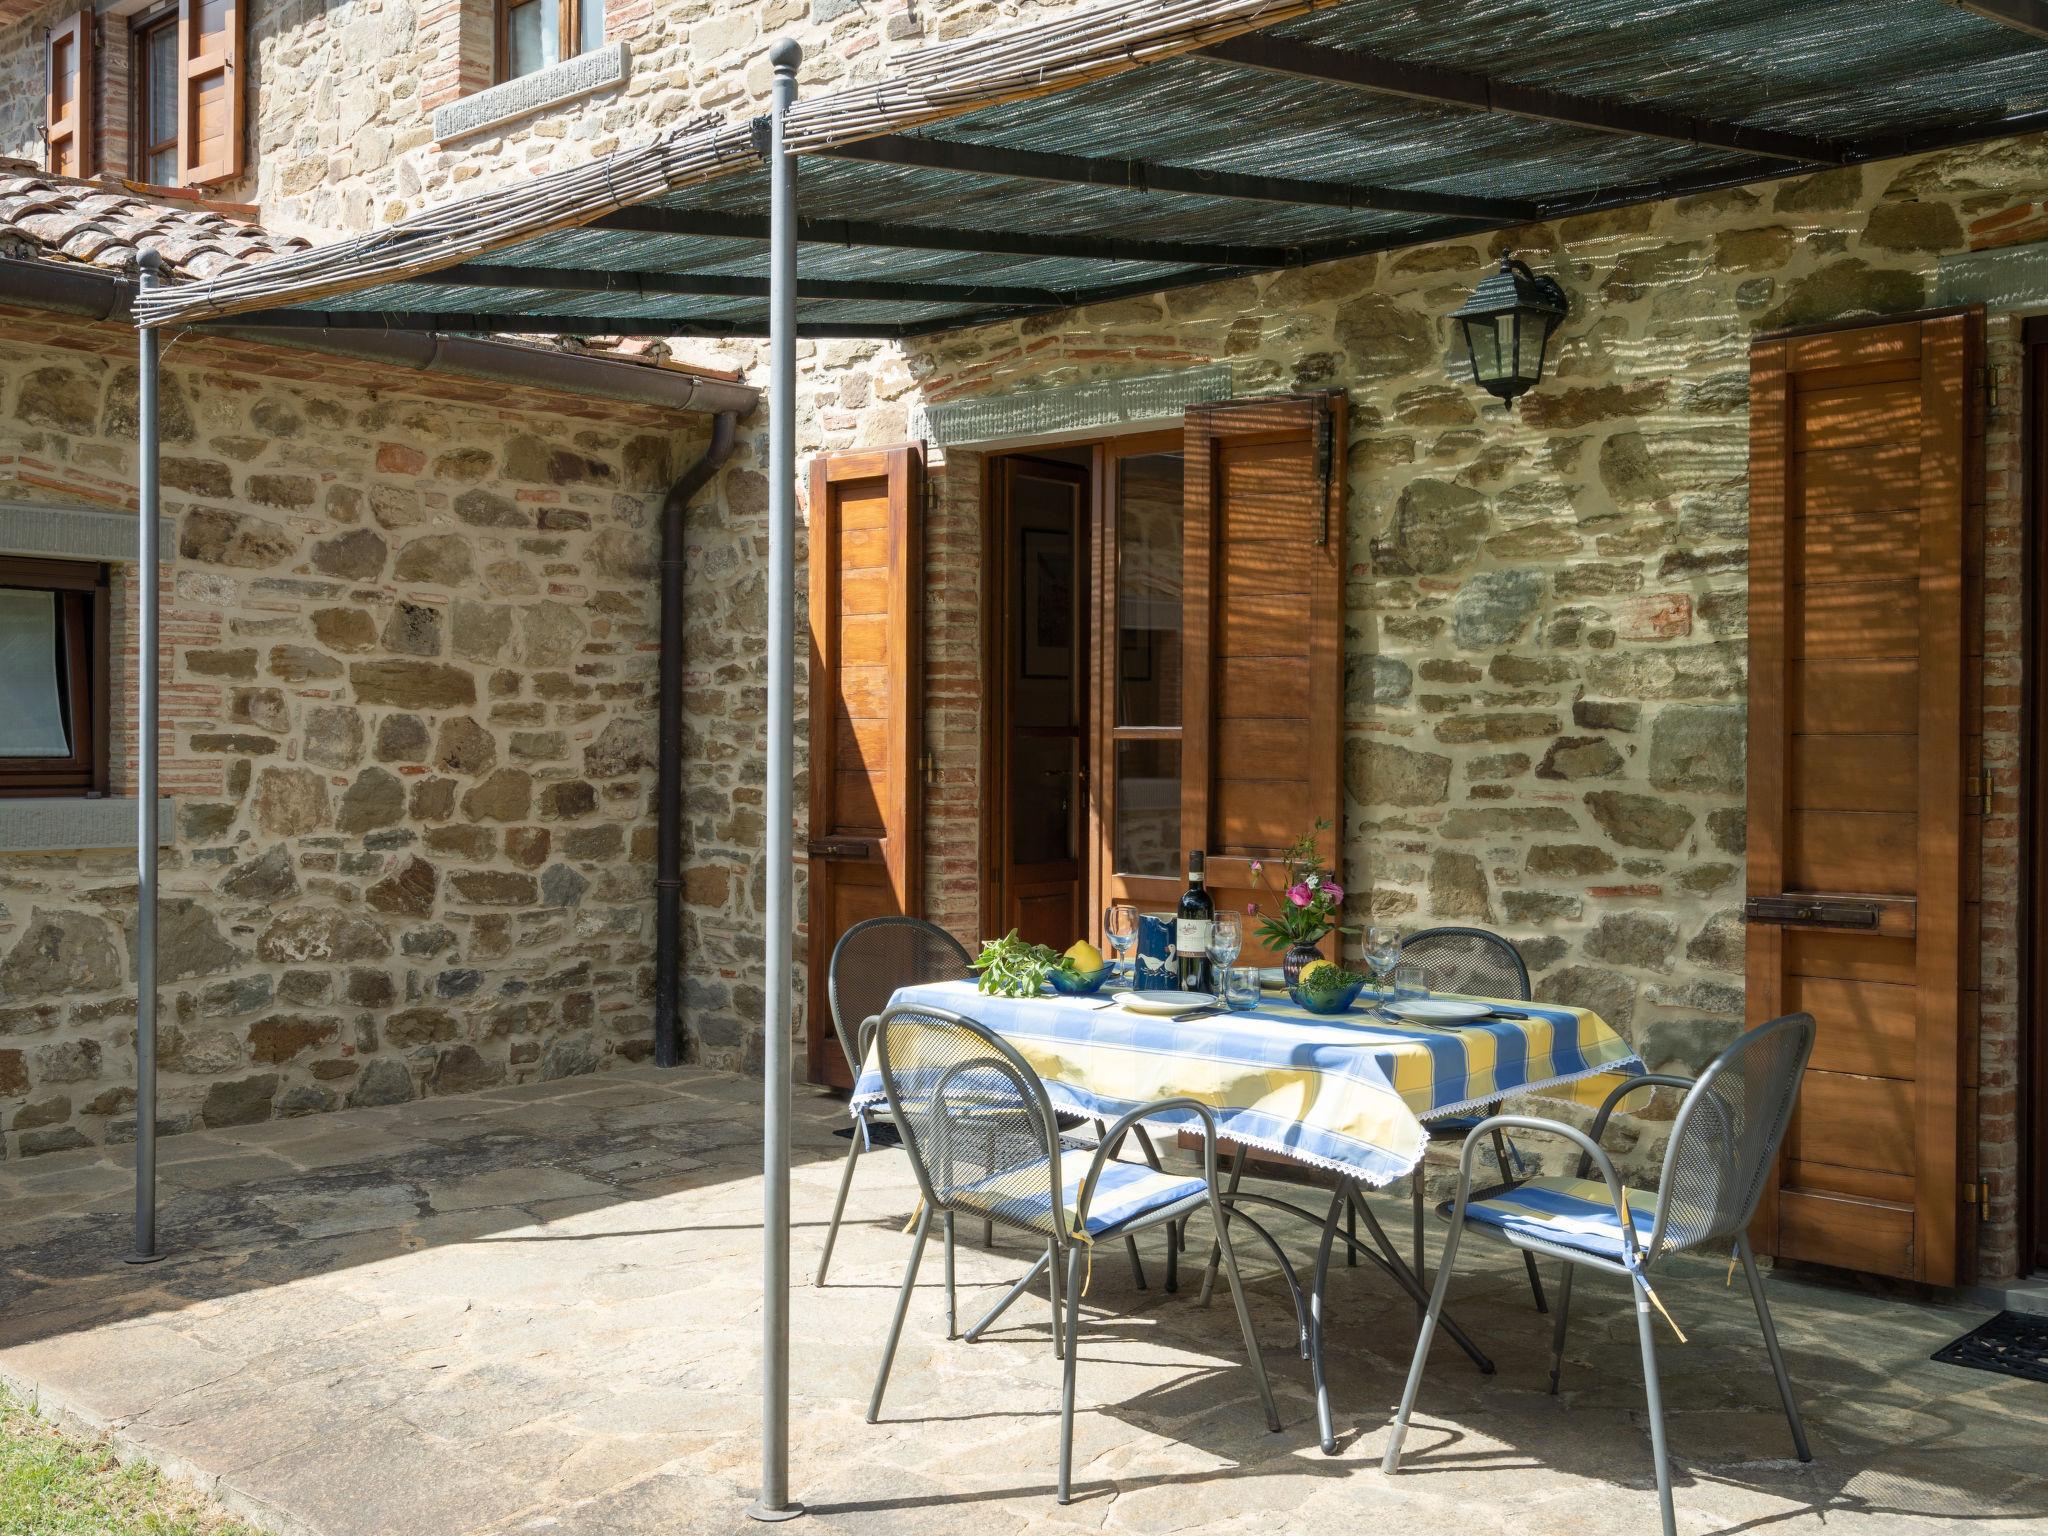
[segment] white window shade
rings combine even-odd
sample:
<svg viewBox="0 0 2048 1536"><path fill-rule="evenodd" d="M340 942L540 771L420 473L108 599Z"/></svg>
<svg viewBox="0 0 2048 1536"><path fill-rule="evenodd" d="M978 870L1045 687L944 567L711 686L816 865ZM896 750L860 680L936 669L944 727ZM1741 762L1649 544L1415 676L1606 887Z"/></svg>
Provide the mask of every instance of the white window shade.
<svg viewBox="0 0 2048 1536"><path fill-rule="evenodd" d="M61 647L56 593L0 587L0 758L65 758L72 753L59 685Z"/></svg>

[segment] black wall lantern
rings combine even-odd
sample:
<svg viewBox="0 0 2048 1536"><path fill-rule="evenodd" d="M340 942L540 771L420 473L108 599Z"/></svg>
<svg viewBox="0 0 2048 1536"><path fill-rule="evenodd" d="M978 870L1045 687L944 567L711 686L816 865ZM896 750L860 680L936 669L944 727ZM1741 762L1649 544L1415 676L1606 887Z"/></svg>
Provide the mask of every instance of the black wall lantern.
<svg viewBox="0 0 2048 1536"><path fill-rule="evenodd" d="M1535 275L1525 263L1504 254L1498 271L1481 281L1468 300L1452 316L1463 328L1475 382L1511 408L1515 398L1540 382L1548 339L1569 310L1565 292L1553 278Z"/></svg>

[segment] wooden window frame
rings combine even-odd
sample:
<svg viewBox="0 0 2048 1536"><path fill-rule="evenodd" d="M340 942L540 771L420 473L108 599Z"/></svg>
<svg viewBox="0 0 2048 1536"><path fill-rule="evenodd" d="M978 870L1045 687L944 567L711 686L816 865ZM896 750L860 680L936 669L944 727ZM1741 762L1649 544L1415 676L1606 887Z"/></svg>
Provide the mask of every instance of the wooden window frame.
<svg viewBox="0 0 2048 1536"><path fill-rule="evenodd" d="M0 798L101 797L109 792L109 652L111 593L108 567L102 563L0 556L0 586L57 592L66 633L65 705L73 752L66 758L22 759L0 758Z"/></svg>
<svg viewBox="0 0 2048 1536"><path fill-rule="evenodd" d="M51 173L90 177L98 168L94 126L97 86L96 15L89 6L70 16L51 29L45 47L45 166ZM58 109L60 85L68 77L69 110ZM68 68L60 72L59 60L68 60ZM73 166L68 171L64 163L68 157Z"/></svg>
<svg viewBox="0 0 2048 1536"><path fill-rule="evenodd" d="M510 11L525 3L538 3L538 0L493 0L493 84L502 84L516 77L509 73ZM566 62L583 52L579 42L585 0L558 0L557 37L557 63Z"/></svg>
<svg viewBox="0 0 2048 1536"><path fill-rule="evenodd" d="M156 154L169 152L175 170L179 162L179 109L174 106L171 138L153 143L147 137L148 105L152 86L149 40L152 33L167 29L175 36L179 23L179 5L171 2L139 13L129 21L129 67L130 173L139 181L149 185L178 185L177 180L160 184L149 175L149 165Z"/></svg>

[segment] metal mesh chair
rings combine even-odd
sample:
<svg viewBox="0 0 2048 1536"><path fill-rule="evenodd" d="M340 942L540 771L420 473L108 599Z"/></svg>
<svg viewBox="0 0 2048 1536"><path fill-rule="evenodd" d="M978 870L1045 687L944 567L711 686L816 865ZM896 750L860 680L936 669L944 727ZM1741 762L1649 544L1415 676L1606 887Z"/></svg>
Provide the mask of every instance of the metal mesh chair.
<svg viewBox="0 0 2048 1536"><path fill-rule="evenodd" d="M1562 1259L1566 1263L1554 1328L1551 1391L1560 1386L1573 1271L1581 1265L1623 1276L1636 1292L1636 1311L1663 1531L1676 1535L1651 1309L1665 1311L1648 1281L1650 1268L1670 1254L1728 1242L1742 1265L1798 1458L1812 1459L1747 1233L1791 1117L1816 1031L1812 1016L1796 1012L1755 1028L1731 1044L1696 1081L1661 1075L1634 1077L1607 1095L1589 1134L1562 1123L1521 1116L1490 1116L1466 1136L1456 1199L1446 1203L1450 1232L1382 1467L1394 1472L1461 1237L1469 1229L1483 1230L1524 1251ZM1628 1094L1660 1085L1687 1090L1669 1137L1656 1194L1625 1188L1600 1141L1616 1105ZM1562 1135L1582 1148L1577 1178L1537 1178L1513 1189L1474 1197L1471 1186L1475 1152L1482 1137L1498 1126Z"/></svg>
<svg viewBox="0 0 2048 1536"><path fill-rule="evenodd" d="M920 918L885 916L860 921L846 931L835 946L827 971L827 1001L835 1033L850 1068L857 1076L865 1059L870 1037L866 1022L880 1014L900 987L970 975L970 957L962 945L941 927ZM814 1284L824 1286L856 1166L864 1146L891 1147L900 1144L896 1129L885 1116L871 1113L837 1133L849 1139L849 1148Z"/></svg>
<svg viewBox="0 0 2048 1536"><path fill-rule="evenodd" d="M1054 1350L1064 1358L1058 1500L1069 1502L1080 1297L1084 1262L1096 1242L1166 1225L1206 1207L1215 1223L1243 1338L1269 1428L1280 1427L1223 1216L1216 1181L1216 1128L1207 1108L1180 1097L1143 1105L1110 1126L1091 1154L1064 1147L1057 1117L1041 1080L1012 1046L984 1026L963 1016L932 1007L896 1006L881 1015L875 1045L886 1101L914 1169L923 1197L913 1246L870 1401L867 1420L876 1423L934 1215L949 1234L959 1211L1026 1234L1047 1247L1042 1265L1051 1275ZM1170 1111L1192 1112L1202 1123L1206 1142L1204 1176L1183 1176L1113 1159L1114 1147L1145 1118ZM1038 1272L1035 1266L969 1334L972 1339L1023 1292ZM953 1337L954 1287L950 1261L946 1273L948 1336Z"/></svg>
<svg viewBox="0 0 2048 1536"><path fill-rule="evenodd" d="M1512 943L1498 934L1479 928L1445 926L1419 931L1403 941L1401 963L1418 967L1431 991L1512 1000L1530 1001L1533 993L1526 964ZM1418 1163L1413 1178L1414 1269L1421 1285L1429 1284L1425 1258L1426 1205L1425 1165ZM1482 1116L1468 1115L1428 1123L1430 1142L1463 1141ZM1518 1159L1497 1127L1490 1136L1503 1187L1512 1187ZM1525 1263L1536 1311L1547 1312L1545 1293L1534 1256L1525 1254Z"/></svg>

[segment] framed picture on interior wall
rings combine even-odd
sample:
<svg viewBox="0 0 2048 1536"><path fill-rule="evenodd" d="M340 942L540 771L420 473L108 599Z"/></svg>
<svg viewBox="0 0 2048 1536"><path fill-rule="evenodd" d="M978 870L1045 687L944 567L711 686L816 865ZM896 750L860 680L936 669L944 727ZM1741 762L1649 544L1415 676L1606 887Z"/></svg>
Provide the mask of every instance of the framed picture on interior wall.
<svg viewBox="0 0 2048 1536"><path fill-rule="evenodd" d="M1074 552L1072 534L1062 529L1024 529L1021 536L1022 566L1020 673L1024 679L1066 679L1072 675L1074 608L1073 577Z"/></svg>

